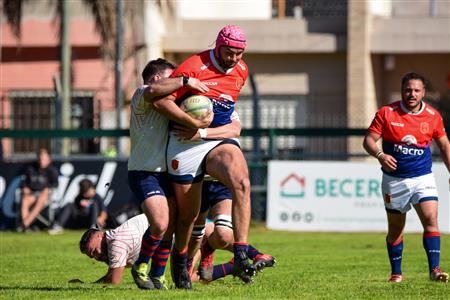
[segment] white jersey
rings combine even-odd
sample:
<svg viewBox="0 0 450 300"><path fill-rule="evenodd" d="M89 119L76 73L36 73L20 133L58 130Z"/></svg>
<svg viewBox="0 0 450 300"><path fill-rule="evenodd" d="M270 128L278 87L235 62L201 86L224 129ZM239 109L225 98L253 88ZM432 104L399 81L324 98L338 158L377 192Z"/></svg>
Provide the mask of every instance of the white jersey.
<svg viewBox="0 0 450 300"><path fill-rule="evenodd" d="M143 85L136 90L132 98L130 107L131 109L130 132L131 146L131 152L128 164L128 170L158 172L162 172L166 171L166 167L165 150L167 145L168 135L168 120L152 108L150 104L145 102L143 95L145 89L148 85Z"/></svg>
<svg viewBox="0 0 450 300"><path fill-rule="evenodd" d="M131 266L138 258L141 246L142 238L149 225L147 218L144 213L130 219L115 229L106 231L105 234L108 252L109 268L116 268L128 266Z"/></svg>

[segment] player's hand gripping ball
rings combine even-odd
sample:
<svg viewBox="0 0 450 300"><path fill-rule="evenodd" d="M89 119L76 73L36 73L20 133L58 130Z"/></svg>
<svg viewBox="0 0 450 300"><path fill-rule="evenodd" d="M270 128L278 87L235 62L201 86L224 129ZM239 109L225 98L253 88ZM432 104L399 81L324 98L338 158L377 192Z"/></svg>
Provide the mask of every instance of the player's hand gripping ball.
<svg viewBox="0 0 450 300"><path fill-rule="evenodd" d="M196 119L202 119L206 117L212 113L213 107L211 100L208 97L200 95L194 95L187 98L181 103L180 108L185 112L191 116Z"/></svg>

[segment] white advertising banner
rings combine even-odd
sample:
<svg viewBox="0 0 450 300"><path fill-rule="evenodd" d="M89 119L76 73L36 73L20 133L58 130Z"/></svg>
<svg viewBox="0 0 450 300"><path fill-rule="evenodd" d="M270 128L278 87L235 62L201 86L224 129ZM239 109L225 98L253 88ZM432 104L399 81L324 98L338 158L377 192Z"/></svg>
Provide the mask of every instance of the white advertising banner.
<svg viewBox="0 0 450 300"><path fill-rule="evenodd" d="M382 173L378 163L318 161L313 162L291 161L269 161L268 171L267 226L271 229L301 231L333 231L337 232L376 231L387 231L386 215L381 190L381 181ZM450 210L449 173L443 163L434 163L433 167L439 194L439 225L441 233L450 233ZM411 209L407 215L405 232L423 232L420 221L415 211Z"/></svg>

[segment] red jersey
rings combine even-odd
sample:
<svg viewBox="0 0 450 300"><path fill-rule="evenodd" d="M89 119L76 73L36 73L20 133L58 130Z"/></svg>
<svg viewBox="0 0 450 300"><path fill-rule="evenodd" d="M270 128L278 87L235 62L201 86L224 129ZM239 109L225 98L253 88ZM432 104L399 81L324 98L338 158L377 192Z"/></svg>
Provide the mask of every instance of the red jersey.
<svg viewBox="0 0 450 300"><path fill-rule="evenodd" d="M398 101L381 108L377 113L370 126L367 131L381 135L383 142L383 151L388 154L393 156L397 161L397 169L388 175L405 178L415 177L431 173L431 151L430 147L433 138L438 139L446 134L442 118L438 111L423 102L420 111L416 113L411 113L403 105L401 101Z"/></svg>
<svg viewBox="0 0 450 300"><path fill-rule="evenodd" d="M208 50L192 56L179 65L177 69L173 72L172 77L183 76L193 77L198 79L205 83L210 90L202 95L209 97L213 103L214 115L214 120L210 127L214 127L230 123L230 118L241 90L248 76L248 67L242 59L232 68L226 70L221 67L215 57L213 50ZM177 104L179 104L187 97L193 94L201 94L184 86L171 94L177 98Z"/></svg>

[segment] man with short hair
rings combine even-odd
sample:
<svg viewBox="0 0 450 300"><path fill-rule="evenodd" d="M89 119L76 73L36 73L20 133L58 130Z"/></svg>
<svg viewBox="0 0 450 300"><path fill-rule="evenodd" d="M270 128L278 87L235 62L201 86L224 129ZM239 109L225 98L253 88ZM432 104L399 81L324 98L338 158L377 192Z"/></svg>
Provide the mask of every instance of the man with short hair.
<svg viewBox="0 0 450 300"><path fill-rule="evenodd" d="M388 282L399 282L403 280L401 268L403 245L403 231L405 226L406 214L413 206L417 213L424 228L423 245L427 255L430 280L448 282L449 275L440 269L440 236L437 219L438 207L438 195L435 180L432 171L431 143L434 138L440 150L442 158L448 170L450 170L450 144L439 112L423 101L426 89L425 79L417 73L408 73L402 78L401 91L402 100L390 104L381 108L376 114L369 128L363 143L365 150L371 155L377 158L383 170L382 187L388 223L388 231L386 239L388 254L391 266L391 275ZM382 138L382 150L378 147L377 142Z"/></svg>
<svg viewBox="0 0 450 300"><path fill-rule="evenodd" d="M173 231L169 229L169 221L175 217L168 214L174 209L170 209L172 194L166 172L166 148L168 136L168 120L154 109L153 100L157 97L168 94L181 87L200 92L204 92L209 89L195 77L186 79L181 77L168 78L176 66L161 58L149 62L143 70L142 75L144 84L135 91L131 101L131 115L130 128L131 152L128 164L128 177L129 185L134 194L138 204L147 217L150 225L142 237L142 246L138 257L132 268L132 276L138 287L144 289L165 288L161 281L171 247ZM182 111L181 118L184 125L195 128L206 127L211 121L206 119L197 120ZM152 260L150 273L147 264Z"/></svg>
<svg viewBox="0 0 450 300"><path fill-rule="evenodd" d="M103 227L105 227L108 216L107 210L104 204L104 201L101 196L96 193L96 188L93 182L86 178L79 181L79 192L72 203L66 204L60 211L55 221L48 231L49 234L54 235L63 233L64 229L70 221L72 228L89 228L96 225Z"/></svg>
<svg viewBox="0 0 450 300"><path fill-rule="evenodd" d="M202 140L190 142L182 141L172 134L169 139L167 158L168 172L174 184L178 215L176 227L175 246L172 252L174 256L176 287L190 289L191 283L187 267L187 257L188 243L192 230L194 221L199 211L203 176L205 172L216 178L227 186L232 191L233 199L234 257L234 274L238 276L244 274L251 276L255 275L255 268L248 260L247 252L248 244L248 233L250 221L250 185L247 164L238 142L234 139L215 139L210 136L210 129L219 126L230 123L236 101L248 75L248 69L242 58L246 45L246 39L243 31L239 26L229 25L221 29L217 36L215 48L193 55L180 65L174 72L172 76L179 76L200 78L209 87L209 91L202 93L190 91L184 88L179 89L170 95L155 101L154 105L158 111L177 123L183 123L180 117L182 111L178 106L184 99L193 94L201 94L210 98L213 104L214 118L209 128L199 128L199 133Z"/></svg>
<svg viewBox="0 0 450 300"><path fill-rule="evenodd" d="M105 283L120 284L125 267L131 267L139 255L143 235L147 231L149 224L145 214L141 214L130 219L115 229L105 231L96 227L88 229L82 236L79 243L80 251L84 254L99 261L105 262L108 266L108 272L95 282L99 283Z"/></svg>
<svg viewBox="0 0 450 300"><path fill-rule="evenodd" d="M47 150L42 148L37 152L37 162L31 164L27 166L21 188L22 196L20 207L20 211L21 223L18 229L20 231L26 231L45 207L50 198L50 189L55 188L58 183L58 172L52 164L51 157Z"/></svg>

